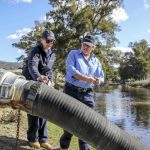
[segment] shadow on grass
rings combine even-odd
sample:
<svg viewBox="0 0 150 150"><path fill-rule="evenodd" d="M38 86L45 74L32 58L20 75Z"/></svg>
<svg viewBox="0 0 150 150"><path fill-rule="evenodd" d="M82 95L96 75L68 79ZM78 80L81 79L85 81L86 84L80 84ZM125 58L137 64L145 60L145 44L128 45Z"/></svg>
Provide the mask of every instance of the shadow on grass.
<svg viewBox="0 0 150 150"><path fill-rule="evenodd" d="M4 136L0 136L0 150L35 150L35 149L30 147L29 144L29 142L25 140L19 139L18 149L16 149L16 138ZM54 148L51 150L59 150L59 148ZM40 148L40 150L46 150L44 148Z"/></svg>

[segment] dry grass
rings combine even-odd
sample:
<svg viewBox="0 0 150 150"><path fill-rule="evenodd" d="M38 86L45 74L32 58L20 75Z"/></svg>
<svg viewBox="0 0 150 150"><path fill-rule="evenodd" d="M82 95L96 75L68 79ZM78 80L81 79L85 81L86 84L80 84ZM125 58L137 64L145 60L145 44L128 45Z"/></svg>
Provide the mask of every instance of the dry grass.
<svg viewBox="0 0 150 150"><path fill-rule="evenodd" d="M0 108L0 149L4 147L6 148L7 146L7 150L11 150L15 147L16 139L16 128L17 124L16 122L17 114L17 110L13 110L10 108ZM48 122L47 126L48 130L48 141L54 148L58 146L59 144L59 139L63 132L63 129L59 127L52 123ZM27 116L25 112L21 112L21 119L20 132L20 136L19 141L20 145L19 150L31 150L31 149L28 145L26 134L27 128ZM71 143L70 150L79 150L78 145L78 141L77 137L73 136ZM96 150L93 148L91 148L91 150Z"/></svg>

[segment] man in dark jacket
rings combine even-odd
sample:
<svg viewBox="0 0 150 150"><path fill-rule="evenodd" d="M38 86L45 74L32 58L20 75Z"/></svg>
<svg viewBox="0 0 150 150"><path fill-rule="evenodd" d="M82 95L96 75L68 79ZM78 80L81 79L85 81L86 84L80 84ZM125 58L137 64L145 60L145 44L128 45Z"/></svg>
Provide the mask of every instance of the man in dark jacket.
<svg viewBox="0 0 150 150"><path fill-rule="evenodd" d="M54 63L54 59L55 57L53 52L52 49L55 39L54 33L52 31L46 30L42 33L41 38L41 43L35 47L33 49L29 55L28 59L28 63L26 67L24 67L23 71L23 75L29 80L39 81L44 83L50 86L52 85L52 68ZM42 147L50 150L52 148L51 147L47 142L47 133L46 120L38 117L37 116L33 116L29 114L28 115L28 125L27 138L31 147L35 148L39 148Z"/></svg>

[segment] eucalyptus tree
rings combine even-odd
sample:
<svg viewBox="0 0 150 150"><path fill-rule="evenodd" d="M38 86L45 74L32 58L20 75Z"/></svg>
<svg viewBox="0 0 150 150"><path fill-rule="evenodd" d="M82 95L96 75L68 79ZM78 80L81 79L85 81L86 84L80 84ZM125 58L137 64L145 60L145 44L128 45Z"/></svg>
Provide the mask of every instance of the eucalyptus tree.
<svg viewBox="0 0 150 150"><path fill-rule="evenodd" d="M68 53L71 49L80 48L82 37L86 34L94 34L97 41L97 47L95 52L101 60L106 71L109 66L111 62L107 54L110 53L110 48L118 41L115 36L115 32L119 30L118 24L113 20L112 16L113 10L118 8L122 6L122 0L48 0L49 4L51 7L50 11L46 13L46 21L41 23L37 22L33 30L25 36L22 37L18 43L14 43L13 46L23 49L27 55L29 53L33 45L39 40L41 31L45 28L51 29L55 33L56 37L56 41L55 45L57 60L56 58L55 69L64 73L65 67L65 59Z"/></svg>
<svg viewBox="0 0 150 150"><path fill-rule="evenodd" d="M136 80L139 80L145 78L147 74L150 74L150 48L148 43L146 40L142 40L138 42L131 42L129 45L130 48L131 46L132 52L126 54L121 64L120 69L120 75L122 78L123 79L127 79L132 78Z"/></svg>

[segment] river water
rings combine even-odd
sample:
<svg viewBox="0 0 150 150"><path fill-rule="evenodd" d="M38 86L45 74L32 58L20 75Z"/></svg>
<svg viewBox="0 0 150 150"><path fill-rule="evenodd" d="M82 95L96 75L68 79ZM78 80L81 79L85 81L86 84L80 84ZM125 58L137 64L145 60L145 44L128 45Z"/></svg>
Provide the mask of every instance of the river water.
<svg viewBox="0 0 150 150"><path fill-rule="evenodd" d="M96 93L96 99L95 97L96 105L96 111L97 111L108 119L127 132L131 135L134 136L139 139L142 143L148 147L150 147L150 89L140 88L135 88L119 86L110 86L108 87L102 88L99 93Z"/></svg>

